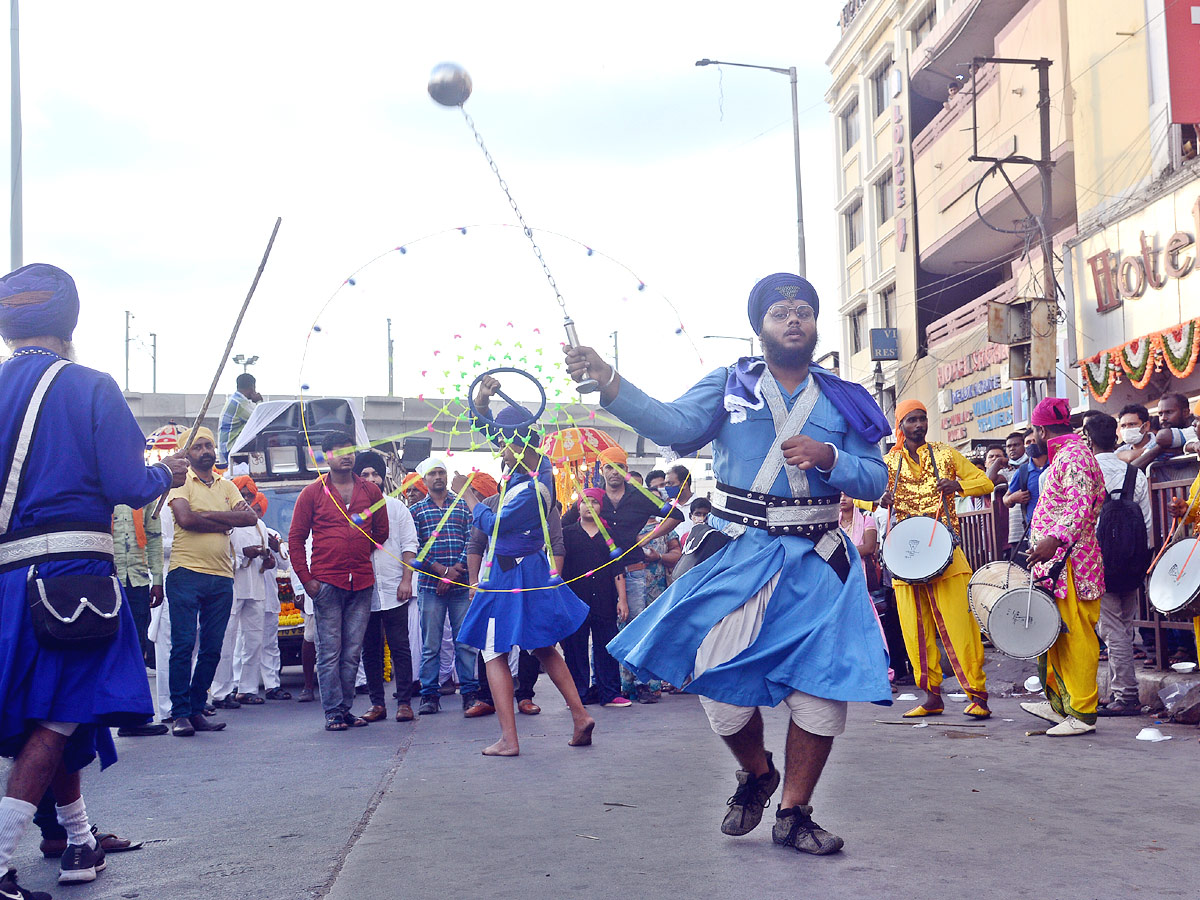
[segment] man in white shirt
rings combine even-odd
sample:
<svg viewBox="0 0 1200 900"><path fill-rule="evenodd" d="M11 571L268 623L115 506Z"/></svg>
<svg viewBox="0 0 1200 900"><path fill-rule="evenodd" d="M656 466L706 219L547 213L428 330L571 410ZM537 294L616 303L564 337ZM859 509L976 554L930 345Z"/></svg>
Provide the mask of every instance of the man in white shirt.
<svg viewBox="0 0 1200 900"><path fill-rule="evenodd" d="M386 465L381 455L373 450L357 453L354 473L373 483L383 491L388 516L389 536L382 546L375 550L372 559L375 581L369 620L363 646L363 661L371 706L362 717L372 723L386 717L383 674L383 651L385 634L390 652L397 710L395 718L397 722L412 721L415 717L410 703L413 685L409 622L409 607L413 593L411 564L418 550L418 536L412 517L406 505L398 499L389 495L385 486Z"/></svg>
<svg viewBox="0 0 1200 900"><path fill-rule="evenodd" d="M1134 665L1134 620L1137 610L1137 588L1124 591L1108 590L1102 595L1098 630L1107 647L1112 699L1097 709L1098 716L1132 716L1142 714ZM1106 490L1111 497L1118 497L1131 466L1117 457L1117 422L1111 415L1097 413L1087 416L1083 429L1084 436L1092 448L1104 478ZM1136 475L1131 500L1140 507L1146 530L1148 547L1153 533L1148 481L1143 471L1135 469Z"/></svg>
<svg viewBox="0 0 1200 900"><path fill-rule="evenodd" d="M220 709L235 709L243 705L261 705L264 701L257 691L260 677L266 595L263 572L275 570L276 562L268 544L266 526L259 520L252 525L235 528L229 533L234 573L234 596L231 613L225 632L220 659L211 689L214 706ZM251 506L258 494L257 487L248 476L238 476L231 480ZM234 676L235 659L240 659L240 674L248 679L247 685L239 685ZM242 651L239 657L236 649L240 643Z"/></svg>

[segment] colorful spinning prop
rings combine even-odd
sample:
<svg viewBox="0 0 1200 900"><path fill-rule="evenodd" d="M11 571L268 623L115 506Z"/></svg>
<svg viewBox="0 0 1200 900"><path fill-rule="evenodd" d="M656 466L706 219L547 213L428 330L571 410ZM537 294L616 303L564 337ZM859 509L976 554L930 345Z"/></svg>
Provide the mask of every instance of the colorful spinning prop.
<svg viewBox="0 0 1200 900"><path fill-rule="evenodd" d="M574 322L567 310L565 300L535 238L498 167L475 126L473 119L465 110L464 105L472 90L472 81L465 69L456 64L447 62L437 65L431 73L428 90L432 98L441 105L449 107L458 107L498 181L531 246L562 311L564 319L563 324L570 347L578 347L579 343ZM596 392L601 387L595 379L589 377L577 383L576 390L582 394Z"/></svg>
<svg viewBox="0 0 1200 900"><path fill-rule="evenodd" d="M152 432L146 439L146 450L152 450L174 452L178 449L179 437L187 430L173 421Z"/></svg>
<svg viewBox="0 0 1200 900"><path fill-rule="evenodd" d="M546 435L542 443L542 452L554 463L557 500L566 508L589 486L593 468L604 450L619 446L617 442L602 430L591 427L572 426Z"/></svg>

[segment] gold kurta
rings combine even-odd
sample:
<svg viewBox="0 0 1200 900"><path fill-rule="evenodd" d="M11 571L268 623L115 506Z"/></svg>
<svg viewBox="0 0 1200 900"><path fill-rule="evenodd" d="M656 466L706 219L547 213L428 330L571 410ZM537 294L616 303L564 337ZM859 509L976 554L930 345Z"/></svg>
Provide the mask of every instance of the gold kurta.
<svg viewBox="0 0 1200 900"><path fill-rule="evenodd" d="M961 496L978 496L988 494L994 490L994 485L986 474L964 457L958 450L938 442L927 442L917 449L916 458L908 452L903 443L898 444L884 457L889 473L888 490L894 493L893 509L898 521L915 516L927 516L948 521L955 534L959 533L957 514L953 502L945 502L945 515L941 514L943 502L936 486L938 478L957 480L962 487ZM937 468L936 477L930 457L931 452Z"/></svg>

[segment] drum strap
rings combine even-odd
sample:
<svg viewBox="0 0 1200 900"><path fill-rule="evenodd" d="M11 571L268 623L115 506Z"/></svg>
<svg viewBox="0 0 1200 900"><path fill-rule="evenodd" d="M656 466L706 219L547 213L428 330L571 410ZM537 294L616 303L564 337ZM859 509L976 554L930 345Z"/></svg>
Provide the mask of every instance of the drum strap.
<svg viewBox="0 0 1200 900"><path fill-rule="evenodd" d="M957 532L950 522L946 506L945 494L939 494L941 498L938 513L935 518L942 521L950 532L953 544L956 548L961 543ZM934 447L933 443L928 443L929 453L935 484L940 478L934 452ZM898 454L898 462L896 472L896 485L898 489L905 463L904 452L902 448ZM889 517L889 525L887 534L890 535L891 522Z"/></svg>

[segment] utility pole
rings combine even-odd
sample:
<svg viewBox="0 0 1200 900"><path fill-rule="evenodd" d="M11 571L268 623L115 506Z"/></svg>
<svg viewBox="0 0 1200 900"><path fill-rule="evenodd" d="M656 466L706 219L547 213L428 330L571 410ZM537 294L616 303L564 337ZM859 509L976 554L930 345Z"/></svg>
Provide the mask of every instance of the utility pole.
<svg viewBox="0 0 1200 900"><path fill-rule="evenodd" d="M1053 242L1050 230L1053 225L1049 69L1053 62L1045 57L1037 59L975 57L971 68L973 151L968 160L990 162L992 167L980 178L976 188L976 200L978 204L978 187L988 175L999 173L1026 215L1026 221L1032 223L1039 232L1042 260L1043 297L1027 298L1024 305L993 302L988 306L1006 307L989 312L989 340L1010 345L1010 374L1012 378L1025 381L1031 409L1036 396L1035 381L1045 380L1047 396L1053 393L1057 363L1057 326L1058 320L1057 287L1053 267ZM1040 155L1037 159L1018 154L1001 157L984 156L979 153L978 136L978 70L985 63L1029 66L1038 72L1038 107L1040 123ZM1042 205L1040 215L1031 211L1004 168L1005 164L1032 165L1038 169L1042 191ZM1032 228L1025 231L1007 229L993 225L979 212L980 219L993 230L1016 235L1027 234Z"/></svg>
<svg viewBox="0 0 1200 900"><path fill-rule="evenodd" d="M152 364L152 393L157 393L157 382L156 378L157 366L157 337L155 333L150 333L151 342Z"/></svg>
<svg viewBox="0 0 1200 900"><path fill-rule="evenodd" d="M130 389L129 384L130 358L130 324L132 317L130 311L126 310L125 313L125 376L124 389L127 393Z"/></svg>
<svg viewBox="0 0 1200 900"><path fill-rule="evenodd" d="M388 397L394 396L394 348L392 336L392 319L387 317L387 352L388 374Z"/></svg>
<svg viewBox="0 0 1200 900"><path fill-rule="evenodd" d="M618 332L614 330L610 335L613 343L613 368L619 370L619 359L618 336Z"/></svg>
<svg viewBox="0 0 1200 900"><path fill-rule="evenodd" d="M10 242L10 269L14 270L23 266L22 153L22 140L19 49L19 15L18 0L10 0L10 30L11 92L10 105L11 123L10 127L11 135L10 153L11 163Z"/></svg>
<svg viewBox="0 0 1200 900"><path fill-rule="evenodd" d="M806 278L806 257L802 197L802 185L800 161L800 143L798 123L798 103L797 70L794 66L788 69L791 85L791 91L793 126L797 216L798 258L798 276Z"/></svg>

